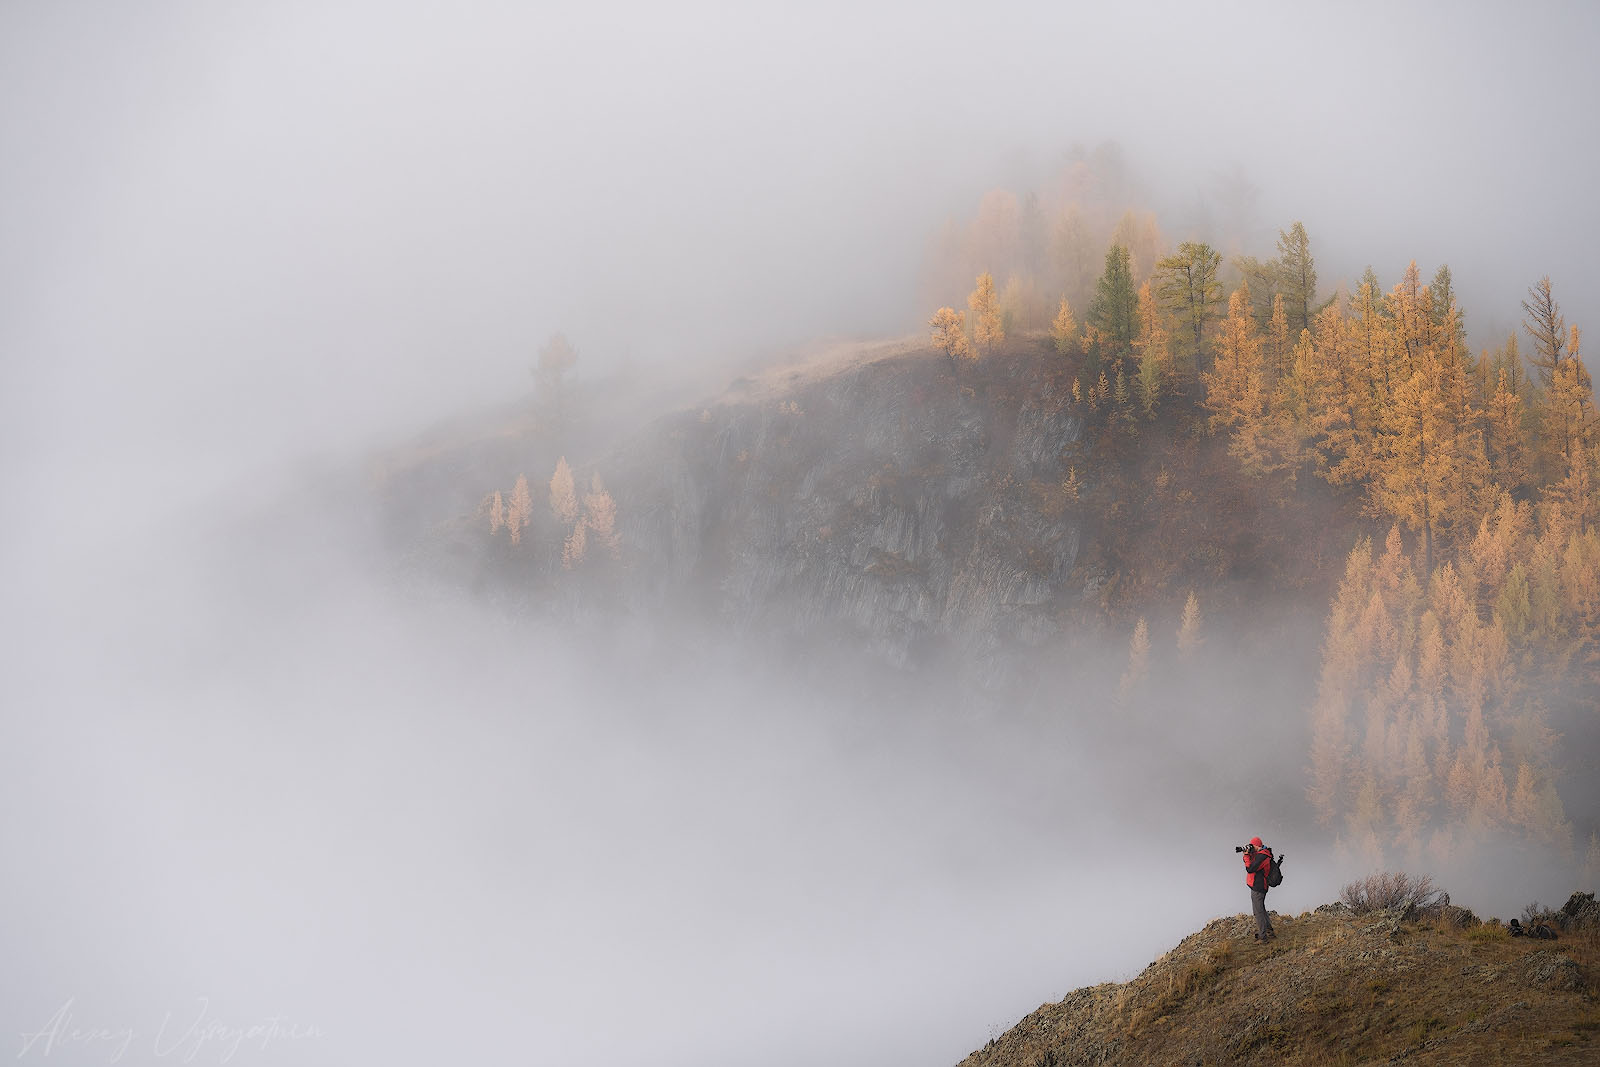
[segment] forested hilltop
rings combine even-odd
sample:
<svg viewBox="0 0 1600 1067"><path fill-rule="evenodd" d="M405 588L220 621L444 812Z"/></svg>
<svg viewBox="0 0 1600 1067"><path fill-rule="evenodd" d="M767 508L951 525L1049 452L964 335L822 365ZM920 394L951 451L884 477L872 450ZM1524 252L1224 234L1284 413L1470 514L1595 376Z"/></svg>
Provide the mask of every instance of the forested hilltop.
<svg viewBox="0 0 1600 1067"><path fill-rule="evenodd" d="M576 346L554 337L538 358L534 398L386 458L379 475L408 568L499 602L515 615L599 621L630 614L701 620L793 650L843 649L912 674L954 670L978 698L1022 714L1057 714L1064 701L1083 728L1151 734L1185 730L1197 790L1256 747L1295 806L1354 854L1447 867L1508 840L1535 845L1593 878L1599 871L1600 571L1593 394L1576 327L1566 325L1550 278L1528 289L1523 332L1473 352L1449 267L1424 275L1413 262L1386 288L1371 269L1351 284L1320 280L1313 235L1297 221L1282 229L1272 258L1225 254L1201 240L1167 242L1150 212L1126 209L1127 193L1093 158L1072 164L1051 195L988 193L971 220L949 226L929 252L930 338L826 347L649 422L617 416L627 385L575 381ZM1251 711L1249 729L1217 717Z"/></svg>
<svg viewBox="0 0 1600 1067"><path fill-rule="evenodd" d="M1449 858L1462 843L1505 828L1570 853L1574 841L1557 783L1566 771L1588 822L1593 813L1594 745L1600 696L1600 536L1597 532L1595 408L1577 326L1566 324L1549 277L1537 279L1522 302L1527 350L1515 333L1472 354L1449 266L1440 266L1426 285L1415 260L1385 289L1370 267L1356 283L1321 292L1310 236L1299 221L1279 233L1276 258L1225 257L1204 241L1184 241L1168 252L1151 214L1127 211L1112 226L1100 276L1089 287L1084 270L1095 214L1074 201L1061 210L1052 230L1036 193L1021 203L1004 191L987 195L969 229L946 231L934 275L962 262L981 269L964 311L942 306L930 320L935 344L952 358L976 363L1003 350L1008 333L1048 330L1056 351L1075 366L1071 402L1101 452L1134 448L1152 423L1192 414L1225 443L1239 474L1285 506L1313 479L1373 529L1350 548L1328 620L1321 671L1311 712L1310 798L1320 819L1361 852ZM1591 829L1586 852L1590 878L1600 866L1600 848ZM1066 184L1094 188L1094 172L1079 167ZM1004 263L1003 285L981 264L988 257Z"/></svg>

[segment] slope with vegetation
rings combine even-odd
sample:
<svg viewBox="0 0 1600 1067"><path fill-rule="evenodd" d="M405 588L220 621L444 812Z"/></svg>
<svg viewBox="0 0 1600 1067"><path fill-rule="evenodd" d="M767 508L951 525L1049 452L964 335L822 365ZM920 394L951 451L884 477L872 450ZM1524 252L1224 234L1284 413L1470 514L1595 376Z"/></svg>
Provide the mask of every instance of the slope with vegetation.
<svg viewBox="0 0 1600 1067"><path fill-rule="evenodd" d="M1563 913L1553 913L1558 940L1515 938L1498 922L1481 923L1469 912L1425 892L1422 899L1373 900L1360 884L1346 889L1347 900L1295 917L1273 916L1279 937L1263 945L1252 941L1253 921L1244 915L1215 920L1185 939L1129 982L1083 988L1039 1009L962 1061L961 1067L1067 1067L1092 1064L1360 1064L1398 1062L1422 1064L1590 1064L1600 1057L1600 919L1591 894L1575 894Z"/></svg>
<svg viewBox="0 0 1600 1067"><path fill-rule="evenodd" d="M847 647L903 669L969 663L984 688L1018 691L1063 657L1103 663L1106 638L1127 649L1104 691L1137 706L1142 682L1202 645L1207 625L1283 659L1305 658L1307 683L1286 712L1304 754L1306 803L1350 852L1443 865L1511 836L1592 877L1600 873L1600 504L1594 399L1577 329L1566 326L1549 279L1538 280L1525 303L1528 354L1514 335L1473 355L1448 267L1426 282L1414 263L1386 290L1374 275L1322 292L1309 231L1298 222L1281 231L1274 258L1228 257L1198 238L1169 244L1148 212L1127 209L1131 184L1112 158L1079 158L1051 189L986 195L970 225L952 225L933 248L925 283L941 302L926 342L858 346L823 362L741 381L720 398L662 418L631 438L588 432L591 417L564 384L572 349L554 340L540 360L537 404L523 425L389 473L393 486L450 483L465 500L410 543L413 559L522 613L686 612L797 648ZM1311 638L1289 623L1304 615L1322 624Z"/></svg>
<svg viewBox="0 0 1600 1067"><path fill-rule="evenodd" d="M1596 752L1600 750L1600 456L1593 391L1577 327L1566 324L1549 278L1538 279L1522 304L1531 352L1524 355L1517 334L1473 356L1450 269L1442 265L1426 285L1414 261L1387 291L1369 268L1357 284L1321 296L1309 234L1299 221L1280 233L1275 259L1224 258L1204 241L1183 241L1168 255L1149 215L1127 210L1110 230L1100 279L1090 288L1082 272L1088 217L1107 234L1109 200L1065 204L999 192L986 196L968 230L948 233L930 275L948 278L958 262L985 270L968 304L1005 327L1044 328L1043 292L1061 293L1050 329L1060 352L1083 363L1072 389L1097 454L1171 447L1157 426L1197 415L1225 443L1237 476L1257 494L1286 508L1305 505L1307 482L1321 485L1339 512L1371 524L1313 569L1330 578L1345 564L1328 618L1320 677L1311 704L1310 798L1320 819L1351 849L1378 860L1388 853L1443 862L1504 832L1538 843L1600 875ZM985 358L985 339L951 336L961 317L946 307L934 315L935 341L973 361ZM1099 188L1081 162L1063 184L1080 192ZM1244 554L1240 567L1271 566L1269 554ZM1081 327L1073 301L1088 301Z"/></svg>

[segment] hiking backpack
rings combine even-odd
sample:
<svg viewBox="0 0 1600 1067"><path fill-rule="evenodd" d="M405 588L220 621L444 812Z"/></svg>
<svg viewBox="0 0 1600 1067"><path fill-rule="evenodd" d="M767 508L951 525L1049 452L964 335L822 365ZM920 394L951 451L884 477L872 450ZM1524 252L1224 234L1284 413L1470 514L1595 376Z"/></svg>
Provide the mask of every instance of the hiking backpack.
<svg viewBox="0 0 1600 1067"><path fill-rule="evenodd" d="M1282 861L1280 857L1274 856L1271 859L1266 885L1270 888L1278 887L1282 882L1281 863Z"/></svg>

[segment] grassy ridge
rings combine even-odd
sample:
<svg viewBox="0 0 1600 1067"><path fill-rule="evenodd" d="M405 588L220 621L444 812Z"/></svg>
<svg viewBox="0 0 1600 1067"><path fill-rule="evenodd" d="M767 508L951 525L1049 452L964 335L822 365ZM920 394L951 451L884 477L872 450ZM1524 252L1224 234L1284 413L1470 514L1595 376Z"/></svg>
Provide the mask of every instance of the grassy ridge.
<svg viewBox="0 0 1600 1067"><path fill-rule="evenodd" d="M1078 1064L1226 1064L1245 1061L1290 1064L1361 1064L1400 1061L1418 1064L1592 1064L1600 1060L1600 937L1593 929L1552 942L1511 937L1499 924L1470 925L1449 918L1406 920L1391 912L1356 916L1337 904L1294 918L1275 917L1279 938L1266 946L1253 943L1248 915L1214 920L1127 982L1079 989L1057 1003L1044 1005L963 1062L960 1067L1065 1067Z"/></svg>

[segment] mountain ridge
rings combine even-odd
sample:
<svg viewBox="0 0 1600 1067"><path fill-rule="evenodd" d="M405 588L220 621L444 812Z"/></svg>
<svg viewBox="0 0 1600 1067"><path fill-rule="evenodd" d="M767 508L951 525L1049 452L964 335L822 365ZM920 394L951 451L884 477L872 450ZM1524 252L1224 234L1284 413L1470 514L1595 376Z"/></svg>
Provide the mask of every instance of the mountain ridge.
<svg viewBox="0 0 1600 1067"><path fill-rule="evenodd" d="M1266 945L1253 942L1253 919L1244 914L1212 920L1126 982L1083 987L1039 1008L960 1062L959 1067L1076 1067L1094 1064L1227 1064L1248 1060L1289 1064L1409 1062L1420 1064L1591 1064L1600 1050L1600 1008L1597 1004L1597 932L1593 924L1553 941L1514 938L1495 919L1483 924L1468 910L1447 905L1429 916L1398 908L1358 915L1337 902L1294 917L1272 916L1279 937Z"/></svg>

